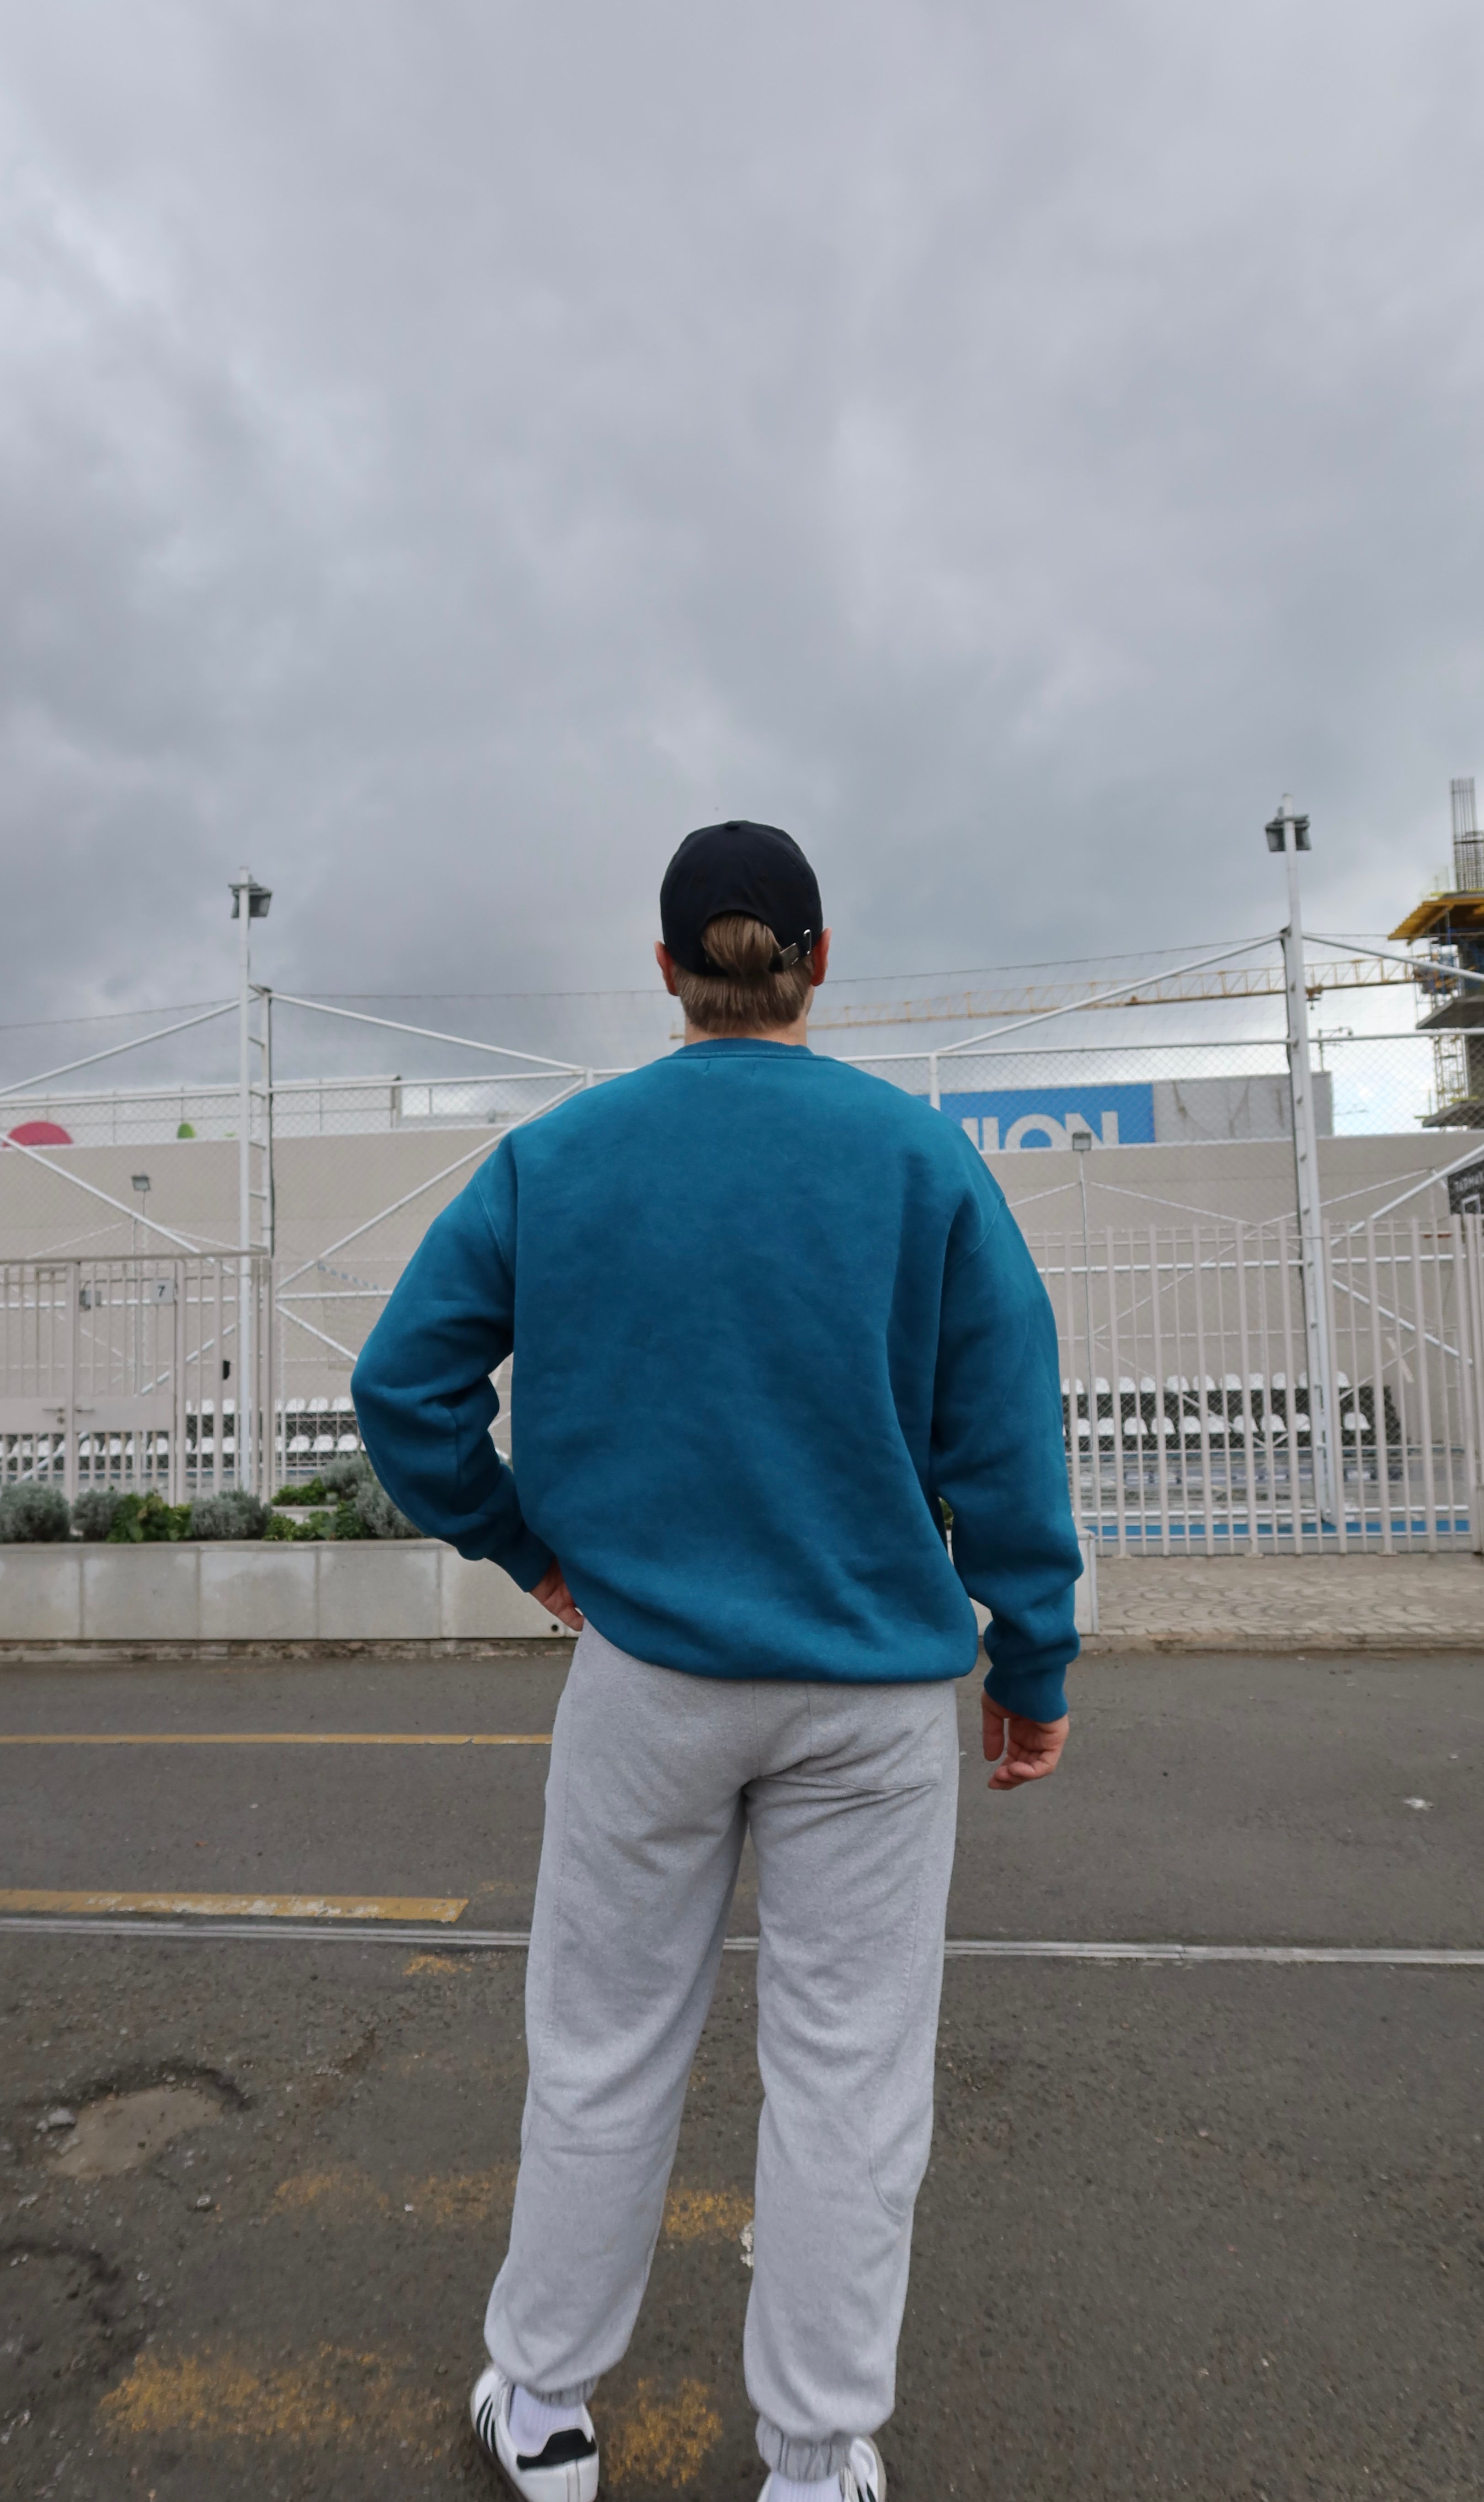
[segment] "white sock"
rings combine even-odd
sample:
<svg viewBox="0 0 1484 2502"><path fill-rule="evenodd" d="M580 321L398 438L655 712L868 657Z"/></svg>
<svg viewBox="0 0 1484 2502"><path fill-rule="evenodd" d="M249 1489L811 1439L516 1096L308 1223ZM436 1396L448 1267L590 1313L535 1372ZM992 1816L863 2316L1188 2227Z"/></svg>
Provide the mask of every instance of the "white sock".
<svg viewBox="0 0 1484 2502"><path fill-rule="evenodd" d="M838 2474L821 2480L806 2482L789 2479L773 2469L769 2486L770 2502L839 2502L840 2485Z"/></svg>
<svg viewBox="0 0 1484 2502"><path fill-rule="evenodd" d="M510 2414L510 2429L518 2455L538 2456L553 2434L580 2427L583 2410L581 2405L565 2406L552 2405L518 2384L513 2391ZM813 2494L812 2488L799 2488Z"/></svg>

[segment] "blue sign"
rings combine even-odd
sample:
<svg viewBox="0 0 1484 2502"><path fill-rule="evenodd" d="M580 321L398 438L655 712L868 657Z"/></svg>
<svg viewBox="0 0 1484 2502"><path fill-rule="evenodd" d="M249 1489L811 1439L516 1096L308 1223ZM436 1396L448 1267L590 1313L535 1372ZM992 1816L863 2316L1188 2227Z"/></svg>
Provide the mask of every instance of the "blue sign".
<svg viewBox="0 0 1484 2502"><path fill-rule="evenodd" d="M1155 1142L1153 1086L1149 1084L1093 1082L1081 1086L1015 1089L941 1095L941 1109L957 1121L984 1153L1067 1147L1073 1130L1090 1131L1098 1145Z"/></svg>

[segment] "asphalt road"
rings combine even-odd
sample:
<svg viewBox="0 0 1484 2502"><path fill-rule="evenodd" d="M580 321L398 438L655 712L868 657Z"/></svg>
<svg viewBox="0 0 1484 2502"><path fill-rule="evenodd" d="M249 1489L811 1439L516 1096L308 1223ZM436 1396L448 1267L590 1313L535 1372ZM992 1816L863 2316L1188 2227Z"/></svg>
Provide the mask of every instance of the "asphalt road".
<svg viewBox="0 0 1484 2502"><path fill-rule="evenodd" d="M1176 1968L961 1960L946 1967L935 2154L921 2205L895 2417L884 2439L896 2502L983 2489L1046 2502L1141 2494L1464 2497L1483 2487L1478 2352L1484 2225L1483 1971L1246 1964ZM523 2076L521 1955L401 1948L343 1930L312 1943L10 1933L0 1945L0 2492L202 2502L202 2497L448 2495L488 2489L461 2414L513 2183ZM1101 1662L1079 1676L1074 1745L1055 1782L1011 1800L986 1798L969 1687L960 1862L949 1924L959 1938L1484 1945L1484 1675L1474 1660ZM446 1899L459 1927L523 1927L537 1859L544 1747L105 1745L0 1745L0 1888L36 1891ZM697 2065L664 2236L633 2351L600 2393L607 2490L628 2502L756 2491L761 2481L738 2362L758 2084L751 2046L755 1968L728 1955ZM4 1672L0 1736L543 1735L559 1690L560 1664L526 1663ZM754 1925L745 1885L733 1927Z"/></svg>

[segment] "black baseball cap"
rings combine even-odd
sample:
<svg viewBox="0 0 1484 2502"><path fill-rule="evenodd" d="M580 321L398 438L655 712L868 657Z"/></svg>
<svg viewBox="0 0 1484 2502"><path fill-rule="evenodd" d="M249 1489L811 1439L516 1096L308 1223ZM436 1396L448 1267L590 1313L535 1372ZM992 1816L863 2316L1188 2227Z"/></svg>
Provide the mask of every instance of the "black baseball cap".
<svg viewBox="0 0 1484 2502"><path fill-rule="evenodd" d="M681 967L697 975L714 970L701 940L706 924L724 914L742 913L765 925L779 943L770 970L782 970L807 957L822 933L823 916L819 886L814 871L798 845L782 828L743 820L734 820L693 830L683 841L669 863L660 890L661 928L665 946Z"/></svg>

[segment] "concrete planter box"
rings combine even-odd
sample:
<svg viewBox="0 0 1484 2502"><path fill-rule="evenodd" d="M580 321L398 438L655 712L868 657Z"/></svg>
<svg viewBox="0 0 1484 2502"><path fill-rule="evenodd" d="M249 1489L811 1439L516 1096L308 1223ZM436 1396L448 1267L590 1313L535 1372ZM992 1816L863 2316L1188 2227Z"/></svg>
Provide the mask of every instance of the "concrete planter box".
<svg viewBox="0 0 1484 2502"><path fill-rule="evenodd" d="M99 1543L0 1546L0 1650L229 1648L236 1651L314 1645L365 1650L402 1647L475 1648L572 1638L493 1564L467 1562L439 1540L409 1539L295 1545L231 1540L131 1545Z"/></svg>
<svg viewBox="0 0 1484 2502"><path fill-rule="evenodd" d="M226 1540L132 1545L98 1543L0 1545L0 1652L55 1648L145 1652L208 1648L247 1652L315 1646L354 1651L485 1649L573 1638L491 1563L469 1563L438 1539L289 1543ZM1097 1631L1096 1540L1083 1539L1085 1574L1077 1589L1077 1625L1082 1632Z"/></svg>

